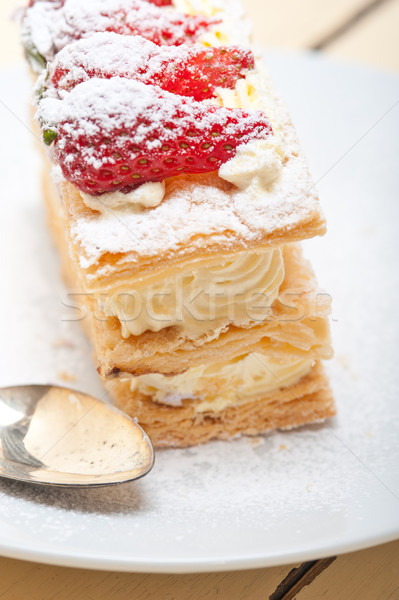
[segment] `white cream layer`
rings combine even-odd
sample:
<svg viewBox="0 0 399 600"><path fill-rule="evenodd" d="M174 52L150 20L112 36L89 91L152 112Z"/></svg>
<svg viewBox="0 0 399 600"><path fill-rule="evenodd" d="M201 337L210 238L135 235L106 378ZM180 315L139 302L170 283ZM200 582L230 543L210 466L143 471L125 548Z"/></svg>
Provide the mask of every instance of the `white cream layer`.
<svg viewBox="0 0 399 600"><path fill-rule="evenodd" d="M96 211L103 212L108 209L129 208L133 210L142 210L148 208L152 208L160 204L165 194L165 186L163 182L148 182L143 184L126 194L118 191L106 193L96 196L82 192L80 194L86 206Z"/></svg>
<svg viewBox="0 0 399 600"><path fill-rule="evenodd" d="M249 401L254 398L274 392L280 388L289 387L298 381L310 371L314 363L312 358L290 359L284 363L278 363L261 354L251 353L233 360L191 368L184 373L176 376L169 377L159 374L142 375L131 380L131 391L138 391L151 397L153 401L173 406L181 406L184 399L195 400L195 411L200 412L212 411L217 412L231 406L238 405Z"/></svg>
<svg viewBox="0 0 399 600"><path fill-rule="evenodd" d="M140 288L108 298L104 303L104 310L108 316L116 316L121 323L123 337L142 334L145 330L158 331L169 326L179 326L183 335L188 338L195 339L205 334L214 338L230 323L244 325L254 321L263 322L270 313L270 307L277 296L284 277L284 264L281 249L274 249L263 253L246 253L217 266L200 267Z"/></svg>

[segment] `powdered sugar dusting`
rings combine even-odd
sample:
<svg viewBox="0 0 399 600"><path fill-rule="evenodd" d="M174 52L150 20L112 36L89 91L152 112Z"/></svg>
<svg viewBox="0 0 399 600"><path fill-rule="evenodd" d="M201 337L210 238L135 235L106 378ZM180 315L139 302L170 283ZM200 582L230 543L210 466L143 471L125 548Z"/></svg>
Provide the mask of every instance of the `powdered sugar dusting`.
<svg viewBox="0 0 399 600"><path fill-rule="evenodd" d="M40 103L37 115L39 121L49 126L53 125L58 126L77 142L81 135L90 138L115 133L115 137L112 141L112 148L118 149L119 138L118 134L121 130L129 133L129 143L136 144L146 151L156 150L176 136L184 136L189 128L203 133L203 140L215 125L223 126L226 135L234 134L243 123L254 128L259 120L265 120L264 114L259 111L253 111L248 115L219 107L211 107L187 98L183 98L137 81L116 77L104 80L95 78L80 84L62 99L52 98L45 98ZM249 135L241 139L243 144L250 139ZM58 143L58 147L63 143L61 134ZM97 149L93 148L87 152L95 153ZM169 126L173 126L173 132L169 133ZM269 135L267 130L262 138ZM151 133L154 139L148 140ZM237 115L236 119L229 119Z"/></svg>
<svg viewBox="0 0 399 600"><path fill-rule="evenodd" d="M167 183L164 201L158 207L139 213L128 211L109 212L95 217L79 219L71 229L75 242L82 245L81 266L86 269L96 263L104 252L116 253L121 252L149 256L175 251L186 244L193 249L196 245L195 237L202 234L212 236L212 240L229 245L239 240L249 243L257 240L261 234L279 229L288 229L295 226L298 221L308 218L318 209L315 194L309 192L307 176L303 173L303 164L298 159L286 170L283 183L279 183L278 190L252 198L248 190L242 192L219 180L216 175L183 177ZM291 195L294 184L297 195Z"/></svg>
<svg viewBox="0 0 399 600"><path fill-rule="evenodd" d="M276 230L287 231L304 221L321 216L315 192L286 111L268 83L263 87L256 87L261 107L272 119L274 131L282 142L285 161L281 176L266 193L259 193L250 187L243 192L214 176L180 176L166 181L166 192L164 200L158 207L139 213L127 210L77 219L72 225L72 236L80 248L80 259L82 268L90 268L98 262L104 253L131 253L131 258L170 252L188 245L194 249L199 235L212 236L212 241L228 246L238 239L244 246ZM96 140L100 132L110 132L110 137L118 143L113 133L140 118L150 121L154 133L152 141L145 139L143 128L137 128L133 142L139 145L145 143L147 151L155 151L167 141L167 133L162 127L176 109L182 110L182 98L172 95L166 96L162 107L154 109L153 87L115 77L108 80L92 80L79 84L61 100L50 98L43 99L39 112L40 118L50 124L64 121L63 130L76 147L80 136L89 136ZM93 16L94 0L85 3L84 8L76 6L76 0L66 0L62 21L85 28ZM228 20L235 19L237 29L242 9L235 0L228 6L215 4L213 9L202 13L223 18L223 27ZM148 51L149 43L125 39L119 43L122 49L109 57L115 60L116 68L124 69L123 53L135 44L139 60L143 52ZM73 181L80 167L78 157L68 153L62 134L57 142L59 152L67 151L63 159L64 173ZM106 166L95 142L80 149L82 157L89 166L97 169ZM106 45L97 55L100 67L107 51L106 39L121 37L108 33L99 33ZM201 123L204 131L218 120L210 110ZM189 100L184 100L188 118L192 119L195 109ZM93 46L92 38L79 43L90 53ZM64 51L75 69L73 50L71 46ZM102 15L106 15L111 0L101 0ZM191 12L199 11L201 2L195 7L188 0L183 5L191 7ZM111 4L114 10L126 5L119 1ZM107 166L113 165L112 155L107 156ZM156 58L153 66L159 69L159 62ZM255 119L258 112L254 111L250 118ZM164 15L173 11L162 9Z"/></svg>
<svg viewBox="0 0 399 600"><path fill-rule="evenodd" d="M49 67L49 75L45 74L41 86L50 88L47 93L52 92L51 85L61 92L93 77L109 78L114 76L125 77L153 85L157 85L168 91L200 100L214 96L216 87L220 86L234 88L237 79L244 77L247 70L253 68L254 59L251 51L238 46L230 46L226 48L205 48L200 44L173 46L159 46L139 36L129 36L108 32L95 34L88 38L71 43L58 53Z"/></svg>
<svg viewBox="0 0 399 600"><path fill-rule="evenodd" d="M59 52L50 66L50 78L58 69L67 71L58 82L60 88L68 88L72 82L75 84L89 79L88 71L90 74L105 73L111 73L115 76L122 76L134 72L139 81L144 75L146 80L150 81L163 69L167 70L171 62L184 58L190 53L191 46L187 47L178 47L170 46L160 47L148 40L139 36L125 36L111 32L96 33L89 38L71 43Z"/></svg>
<svg viewBox="0 0 399 600"><path fill-rule="evenodd" d="M182 97L143 83L118 77L107 79L94 79L81 83L61 99L51 97L43 99L39 104L38 119L46 127L56 127L58 134L55 144L55 155L67 179L75 183L82 190L90 193L91 178L99 182L100 189L121 189L147 181L158 181L181 172L208 172L216 169L224 162L233 156L237 142L244 144L253 139L264 139L271 134L271 126L266 116L260 111L247 112L206 105L191 99ZM117 168L113 174L112 167L116 164ZM114 186L114 178L119 180Z"/></svg>
<svg viewBox="0 0 399 600"><path fill-rule="evenodd" d="M283 167L281 176L267 193L253 194L251 189L241 191L221 179L215 174L191 176L181 176L166 181L166 193L163 202L156 208L136 214L124 210L88 218L80 218L73 224L72 231L75 242L81 246L81 266L86 269L96 264L105 252L124 252L139 256L151 256L176 250L184 245L194 249L198 235L213 235L213 240L228 245L241 240L242 244L254 242L262 235L280 229L287 232L301 221L321 213L315 188L308 172L307 166L283 104L277 97L269 94L267 102L273 105L273 117L280 123L281 137L284 141L284 150L289 159Z"/></svg>
<svg viewBox="0 0 399 600"><path fill-rule="evenodd" d="M69 0L65 0L64 6L60 7L49 2L37 2L27 10L22 25L22 39L26 47L35 49L48 60L73 40L90 37L94 32L111 31L129 35L140 35L159 44L177 45L194 41L202 33L208 30L213 22L205 17L187 16L168 9L158 7L144 0Z"/></svg>

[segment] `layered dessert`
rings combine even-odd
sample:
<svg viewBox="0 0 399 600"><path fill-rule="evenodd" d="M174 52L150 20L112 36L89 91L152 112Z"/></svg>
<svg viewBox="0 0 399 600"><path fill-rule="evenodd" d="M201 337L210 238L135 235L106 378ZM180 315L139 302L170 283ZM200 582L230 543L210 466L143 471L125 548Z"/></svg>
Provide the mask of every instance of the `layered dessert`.
<svg viewBox="0 0 399 600"><path fill-rule="evenodd" d="M117 405L140 422L157 446L185 446L217 438L227 439L240 434L253 435L277 428L290 428L328 418L335 413L334 402L320 361L332 356L328 321L330 297L318 289L311 267L302 256L299 241L325 233L325 220L290 118L250 44L250 29L238 0L160 0L149 2L142 0L36 0L26 9L22 22L22 41L37 81L35 85L36 118L44 143L43 189L51 227L60 252L66 279L86 315L82 322L92 340L98 370Z"/></svg>

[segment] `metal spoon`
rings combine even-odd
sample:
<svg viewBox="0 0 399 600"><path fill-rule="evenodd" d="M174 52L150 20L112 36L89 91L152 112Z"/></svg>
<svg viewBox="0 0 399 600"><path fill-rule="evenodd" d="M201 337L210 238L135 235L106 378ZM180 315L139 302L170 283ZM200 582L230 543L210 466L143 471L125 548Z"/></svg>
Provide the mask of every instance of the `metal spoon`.
<svg viewBox="0 0 399 600"><path fill-rule="evenodd" d="M66 388L49 385L23 385L0 389L0 477L40 484L60 486L98 486L125 482L141 477L150 471L154 462L153 448L147 435L133 420L118 410L86 394Z"/></svg>

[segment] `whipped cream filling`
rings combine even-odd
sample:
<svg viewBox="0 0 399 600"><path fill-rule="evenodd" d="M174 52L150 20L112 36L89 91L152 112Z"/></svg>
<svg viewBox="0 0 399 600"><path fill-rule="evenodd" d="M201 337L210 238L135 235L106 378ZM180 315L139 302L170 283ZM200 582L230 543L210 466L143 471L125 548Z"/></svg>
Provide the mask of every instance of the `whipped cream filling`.
<svg viewBox="0 0 399 600"><path fill-rule="evenodd" d="M164 182L148 182L127 193L123 193L119 191L107 193L98 196L94 196L80 191L83 202L90 208L99 212L103 212L107 210L130 208L141 210L158 206L161 202L165 194L165 186Z"/></svg>
<svg viewBox="0 0 399 600"><path fill-rule="evenodd" d="M198 15L224 19L221 23L214 25L211 30L202 35L199 42L206 46L214 46L234 44L239 44L249 46L251 40L252 26L250 22L246 17L240 0L230 0L227 8L225 0L174 0L173 4L176 10L187 14Z"/></svg>
<svg viewBox="0 0 399 600"><path fill-rule="evenodd" d="M217 16L218 11L220 10L215 2L211 0L174 0L174 5L177 10L181 12L188 14L201 14L205 16L212 17Z"/></svg>
<svg viewBox="0 0 399 600"><path fill-rule="evenodd" d="M278 149L273 141L263 140L255 140L249 143L239 146L235 156L220 167L219 172L220 177L232 183L242 190L250 188L259 193L263 191L267 191L273 183L280 177L282 169L281 158Z"/></svg>
<svg viewBox="0 0 399 600"><path fill-rule="evenodd" d="M263 322L269 315L271 305L278 295L280 286L284 278L284 265L282 251L278 248L262 253L246 253L216 266L205 266L178 274L155 283L109 297L104 302L103 309L107 315L117 317L121 324L122 336L139 335L148 330L155 332L170 326L178 326L185 337L195 339L205 334L209 337L216 337L230 323L245 325L251 322Z"/></svg>
<svg viewBox="0 0 399 600"><path fill-rule="evenodd" d="M181 406L184 399L195 401L195 410L200 413L208 411L217 412L231 406L239 405L256 397L272 393L280 388L289 387L298 381L310 371L315 361L311 358L291 358L285 362L278 362L258 353L252 353L231 360L208 365L203 365L189 369L185 373L170 377L159 374L142 375L131 380L131 391L138 391L148 396L156 402L173 406Z"/></svg>
<svg viewBox="0 0 399 600"><path fill-rule="evenodd" d="M232 183L242 190L247 190L250 196L266 193L273 183L280 178L282 171L282 163L284 155L278 135L275 134L264 140L254 140L248 143L238 146L235 156L220 167L218 173L220 177ZM232 108L242 108L246 110L255 110L261 106L261 99L258 91L261 87L260 73L250 72L245 79L238 80L234 89L217 88L217 100L222 106Z"/></svg>
<svg viewBox="0 0 399 600"><path fill-rule="evenodd" d="M261 90L262 82L259 73L255 70L247 72L246 78L238 79L234 88L216 88L216 98L219 104L227 108L241 108L245 110L253 110L260 109L261 105L261 99L258 90Z"/></svg>

